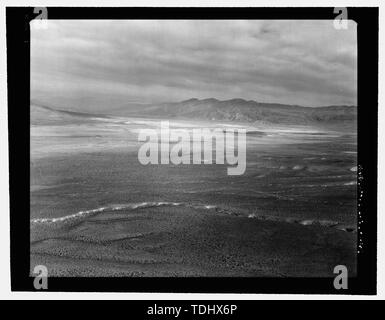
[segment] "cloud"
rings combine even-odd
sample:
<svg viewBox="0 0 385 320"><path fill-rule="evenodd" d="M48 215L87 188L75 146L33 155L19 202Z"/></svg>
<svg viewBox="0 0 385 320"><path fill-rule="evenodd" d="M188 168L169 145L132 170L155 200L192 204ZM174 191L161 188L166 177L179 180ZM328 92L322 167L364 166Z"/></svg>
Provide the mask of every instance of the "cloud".
<svg viewBox="0 0 385 320"><path fill-rule="evenodd" d="M331 20L298 21L278 20L131 20L49 20L47 29L31 28L31 79L32 97L45 98L71 97L71 103L82 100L82 106L87 105L87 98L91 102L103 101L97 108L102 110L105 100L115 104L123 104L127 101L156 102L184 100L192 97L201 98L213 97L221 99L241 98L267 102L274 102L312 106L332 104L356 104L357 55L355 22L350 22L348 30L335 30Z"/></svg>

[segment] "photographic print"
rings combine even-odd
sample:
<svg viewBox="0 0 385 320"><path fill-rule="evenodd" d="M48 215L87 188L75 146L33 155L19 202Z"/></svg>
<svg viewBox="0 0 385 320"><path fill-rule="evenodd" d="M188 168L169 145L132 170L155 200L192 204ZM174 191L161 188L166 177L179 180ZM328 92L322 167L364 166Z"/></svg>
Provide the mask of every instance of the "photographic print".
<svg viewBox="0 0 385 320"><path fill-rule="evenodd" d="M31 265L46 265L51 276L163 276L231 276L278 277L331 276L336 265L345 265L353 276L356 270L357 236L357 111L356 102L357 46L355 21L348 21L347 29L337 30L333 21L163 20L95 20L48 20L44 29L31 24Z"/></svg>
<svg viewBox="0 0 385 320"><path fill-rule="evenodd" d="M24 8L26 29L20 31L19 39L27 63L18 66L27 78L12 76L9 81L11 88L21 87L20 96L10 89L10 105L22 104L23 108L10 108L11 220L13 284L15 288L33 290L220 292L343 293L372 292L375 286L376 214L375 202L376 140L376 42L367 35L376 36L375 12L348 8L193 9L183 8L120 8ZM8 47L12 50L16 33L9 23ZM14 60L8 68L17 68Z"/></svg>

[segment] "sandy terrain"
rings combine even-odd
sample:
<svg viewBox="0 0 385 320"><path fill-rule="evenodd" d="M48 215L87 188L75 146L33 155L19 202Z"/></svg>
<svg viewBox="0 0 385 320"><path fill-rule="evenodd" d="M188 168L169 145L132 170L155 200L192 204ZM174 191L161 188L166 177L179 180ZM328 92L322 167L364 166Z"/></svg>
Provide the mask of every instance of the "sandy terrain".
<svg viewBox="0 0 385 320"><path fill-rule="evenodd" d="M85 219L75 219L62 223L52 222L48 232L39 224L32 227L33 235L31 245L31 265L43 264L47 266L50 276L217 276L234 276L283 277L292 276L325 277L332 276L334 266L338 264L346 264L351 272L355 273L355 256L356 234L342 231L331 227L315 226L305 226L294 223L267 221L222 213L213 208L206 209L172 206L115 211L107 211L95 214Z"/></svg>

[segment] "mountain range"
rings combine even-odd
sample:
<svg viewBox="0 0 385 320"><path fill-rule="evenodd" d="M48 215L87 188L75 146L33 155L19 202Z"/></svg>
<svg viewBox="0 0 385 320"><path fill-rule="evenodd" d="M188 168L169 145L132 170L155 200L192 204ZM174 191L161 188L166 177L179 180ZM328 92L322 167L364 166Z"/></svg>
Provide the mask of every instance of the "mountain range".
<svg viewBox="0 0 385 320"><path fill-rule="evenodd" d="M211 120L254 123L259 122L277 124L346 124L355 123L357 119L357 106L338 105L319 107L306 107L295 105L289 105L273 103L262 103L251 100L238 99L224 100L218 100L213 98L205 99L199 99L193 98L191 99L179 102L152 104L128 104L117 108L112 107L104 113L86 113L71 107L57 109L50 106L45 106L37 102L31 102L31 104L39 105L47 110L56 111L69 116L76 116L80 117L95 116L101 117L107 114L123 116L159 118L168 119L184 119Z"/></svg>
<svg viewBox="0 0 385 320"><path fill-rule="evenodd" d="M319 107L306 107L295 105L289 105L273 103L262 103L251 100L238 99L224 100L218 100L213 98L207 99L199 99L193 98L182 102L145 105L131 105L119 110L122 115L139 116L146 116L172 118L233 121L248 122L261 122L287 124L328 123L335 123L356 121L357 117L357 106L338 105Z"/></svg>

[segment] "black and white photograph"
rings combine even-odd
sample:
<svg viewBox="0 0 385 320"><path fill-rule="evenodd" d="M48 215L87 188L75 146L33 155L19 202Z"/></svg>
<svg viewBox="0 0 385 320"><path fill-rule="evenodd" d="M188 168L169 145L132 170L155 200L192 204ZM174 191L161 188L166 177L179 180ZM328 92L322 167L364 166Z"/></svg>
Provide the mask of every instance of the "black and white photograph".
<svg viewBox="0 0 385 320"><path fill-rule="evenodd" d="M333 21L228 21L144 20L126 21L48 20L42 29L37 20L31 24L31 268L44 264L52 276L250 276L330 276L337 265L345 265L353 276L356 270L357 222L356 77L357 69L356 26L354 21L348 21L347 30L337 30Z"/></svg>
<svg viewBox="0 0 385 320"><path fill-rule="evenodd" d="M135 281L135 289L140 287L140 281L170 281L170 287L158 287L160 291L199 292L188 284L210 287L203 292L223 292L215 281L228 281L231 293L237 281L263 281L263 288L269 288L269 280L285 281L285 289L277 290L278 282L271 289L262 289L256 285L244 292L305 292L306 279L322 283L322 292L344 293L367 285L367 292L374 293L376 189L367 189L375 183L376 139L362 143L365 134L371 139L377 122L371 122L377 107L360 84L368 83L366 73L377 71L370 67L362 71L364 58L377 52L358 48L366 45L361 39L371 30L357 8L280 9L234 11L176 9L169 14L155 8L120 11L85 7L80 13L67 8L31 8L24 43L28 45L27 87L24 112L25 125L18 141L25 143L28 167L21 169L15 162L20 145L12 144L14 158L11 157L15 181L18 172L27 191L23 225L29 230L28 242L23 242L31 289L50 289L50 284L68 281L64 291L69 291L71 279L77 279L78 285L117 279L122 281L119 291L134 291L128 279ZM19 234L15 199L11 202L11 235L14 240ZM12 267L19 261L14 248ZM95 286L82 289L99 291ZM173 279L181 281L177 289ZM377 59L367 59L368 65ZM316 285L309 292L317 292Z"/></svg>

